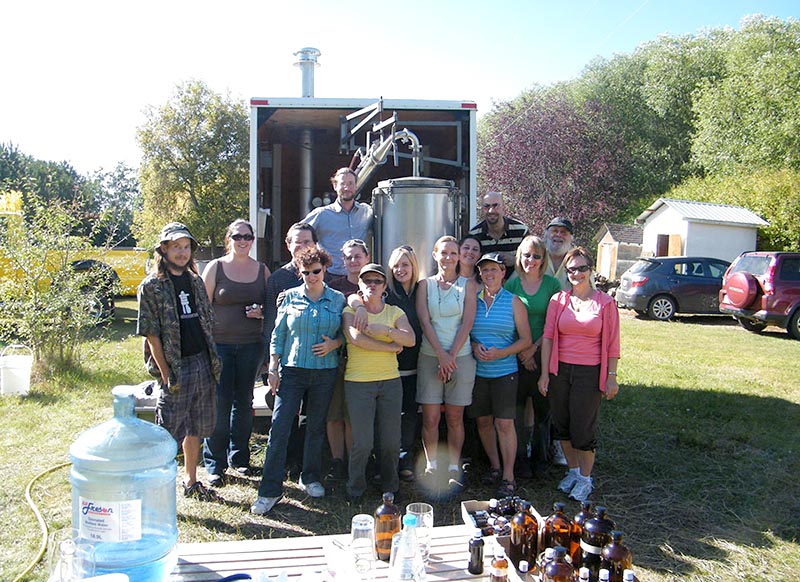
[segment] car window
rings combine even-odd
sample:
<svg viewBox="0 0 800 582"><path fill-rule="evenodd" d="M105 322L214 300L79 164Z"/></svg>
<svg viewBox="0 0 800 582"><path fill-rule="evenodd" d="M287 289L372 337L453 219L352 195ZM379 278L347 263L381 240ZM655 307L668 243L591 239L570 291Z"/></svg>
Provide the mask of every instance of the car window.
<svg viewBox="0 0 800 582"><path fill-rule="evenodd" d="M784 281L800 281L800 258L784 258L781 263L780 272L780 279Z"/></svg>
<svg viewBox="0 0 800 582"><path fill-rule="evenodd" d="M685 276L704 277L704 272L702 263L698 261L690 261L688 262L677 262L674 266L674 270L676 274Z"/></svg>
<svg viewBox="0 0 800 582"><path fill-rule="evenodd" d="M659 263L649 260L643 260L641 259L636 261L633 266L630 267L629 272L632 273L642 273L650 270L656 267Z"/></svg>
<svg viewBox="0 0 800 582"><path fill-rule="evenodd" d="M714 278L722 278L725 272L728 267L728 264L722 262L714 261L709 261L706 265L707 271L706 276Z"/></svg>
<svg viewBox="0 0 800 582"><path fill-rule="evenodd" d="M746 272L758 276L765 274L770 264L772 257L768 255L744 255L739 258L731 269L731 273L742 272Z"/></svg>

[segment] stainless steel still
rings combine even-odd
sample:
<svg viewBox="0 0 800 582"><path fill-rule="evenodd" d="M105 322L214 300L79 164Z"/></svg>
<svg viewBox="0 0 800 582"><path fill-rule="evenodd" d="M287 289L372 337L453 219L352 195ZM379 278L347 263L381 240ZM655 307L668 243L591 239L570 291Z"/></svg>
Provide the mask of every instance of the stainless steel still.
<svg viewBox="0 0 800 582"><path fill-rule="evenodd" d="M388 260L394 248L409 244L414 250L418 260L421 278L435 274L436 266L431 255L435 241L444 234L460 238L462 218L465 208L465 198L453 181L422 177L406 177L381 181L372 193L375 218L374 238L375 242L374 257L388 268Z"/></svg>

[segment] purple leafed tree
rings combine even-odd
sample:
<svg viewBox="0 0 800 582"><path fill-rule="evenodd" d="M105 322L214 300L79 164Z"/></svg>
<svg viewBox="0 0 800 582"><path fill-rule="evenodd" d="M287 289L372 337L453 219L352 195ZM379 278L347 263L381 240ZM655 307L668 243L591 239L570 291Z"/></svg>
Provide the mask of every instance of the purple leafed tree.
<svg viewBox="0 0 800 582"><path fill-rule="evenodd" d="M556 216L568 216L576 226L576 240L586 245L603 222L611 221L628 204L630 196L623 188L625 173L629 171L628 159L621 139L612 133L599 103L587 102L577 105L565 94L554 91L545 92L534 90L512 102L498 103L484 121L479 138L479 171L481 192L493 190L502 192L509 213L524 221L534 233L540 234L550 219Z"/></svg>

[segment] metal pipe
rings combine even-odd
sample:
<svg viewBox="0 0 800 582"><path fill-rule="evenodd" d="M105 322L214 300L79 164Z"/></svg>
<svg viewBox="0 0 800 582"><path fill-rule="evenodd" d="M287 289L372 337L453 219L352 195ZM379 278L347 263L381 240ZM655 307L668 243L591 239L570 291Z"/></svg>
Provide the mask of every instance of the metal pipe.
<svg viewBox="0 0 800 582"><path fill-rule="evenodd" d="M294 53L299 59L294 65L300 67L302 74L302 93L301 97L306 98L310 98L314 97L314 71L318 65L317 58L322 54L318 49L311 47L305 47Z"/></svg>
<svg viewBox="0 0 800 582"><path fill-rule="evenodd" d="M405 128L397 132L393 130L392 134L381 142L371 146L369 150L362 159L355 171L357 176L356 191L357 193L376 169L385 162L389 152L395 145L398 140L404 143L410 143L410 147L412 151L412 175L419 178L422 158L420 142L417 136L412 132Z"/></svg>
<svg viewBox="0 0 800 582"><path fill-rule="evenodd" d="M301 214L304 215L311 210L311 203L313 196L313 134L311 128L305 128L301 130L300 141L300 177L299 175Z"/></svg>

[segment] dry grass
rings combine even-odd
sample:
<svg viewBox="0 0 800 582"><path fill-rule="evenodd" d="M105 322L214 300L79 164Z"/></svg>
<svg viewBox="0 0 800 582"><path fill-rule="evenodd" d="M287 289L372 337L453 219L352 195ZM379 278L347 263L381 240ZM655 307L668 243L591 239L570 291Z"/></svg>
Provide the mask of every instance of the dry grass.
<svg viewBox="0 0 800 582"><path fill-rule="evenodd" d="M800 423L799 344L776 329L762 336L749 334L722 318L683 318L669 324L624 317L620 397L602 406L600 445L596 470L596 501L606 505L619 528L626 532L640 580L658 582L689 580L731 582L735 580L795 580L800 567L800 496L797 427ZM138 340L131 337L130 320L114 328L112 340L91 344L85 370L36 387L27 399L1 399L3 422L0 432L4 488L0 492L0 517L7 526L0 536L0 580L12 580L34 556L38 541L34 522L23 502L23 488L35 474L66 459L68 446L80 431L110 417L109 386L140 380ZM266 517L249 514L258 478L236 478L219 491L224 503L212 504L178 498L180 540L185 542L325 534L347 531L352 514L375 509L381 492L373 487L362 507L351 507L334 487L325 499L309 499L291 482L287 482L285 499ZM50 526L61 527L70 523L68 469L60 469L44 477L35 488L35 496ZM520 483L519 491L544 515L562 496L554 489L563 472L555 466L537 479ZM461 522L458 499L434 504L437 525ZM494 494L476 483L483 464L478 457L468 489L459 499L485 499ZM265 434L254 435L253 465L261 466ZM421 497L411 484L402 485L405 502ZM43 569L39 567L28 580L43 580ZM566 502L570 513L577 509L575 502Z"/></svg>

